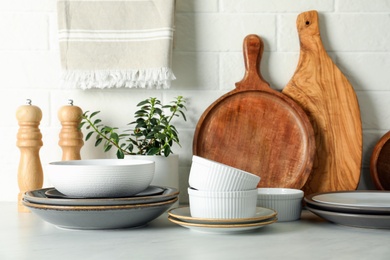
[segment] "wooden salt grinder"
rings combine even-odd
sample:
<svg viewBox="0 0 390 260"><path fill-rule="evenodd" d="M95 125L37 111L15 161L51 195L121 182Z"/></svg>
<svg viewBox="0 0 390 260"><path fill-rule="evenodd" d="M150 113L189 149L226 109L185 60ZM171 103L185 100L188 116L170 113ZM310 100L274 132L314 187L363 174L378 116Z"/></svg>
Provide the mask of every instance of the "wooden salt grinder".
<svg viewBox="0 0 390 260"><path fill-rule="evenodd" d="M59 136L59 145L62 149L62 160L81 160L80 151L84 143L83 140L83 135L79 128L79 125L81 121L83 112L78 106L73 106L73 100L69 100L69 105L61 107L58 113L58 117L61 122L62 126Z"/></svg>
<svg viewBox="0 0 390 260"><path fill-rule="evenodd" d="M43 182L43 172L38 150L43 146L42 137L39 127L40 121L42 118L42 112L40 108L31 104L31 100L27 99L27 104L19 107L16 113L17 120L20 127L17 134L17 146L20 150L21 154L18 171L18 183L20 191L18 195L18 212L30 212L22 203L22 198L24 193L29 190L33 190L42 188Z"/></svg>

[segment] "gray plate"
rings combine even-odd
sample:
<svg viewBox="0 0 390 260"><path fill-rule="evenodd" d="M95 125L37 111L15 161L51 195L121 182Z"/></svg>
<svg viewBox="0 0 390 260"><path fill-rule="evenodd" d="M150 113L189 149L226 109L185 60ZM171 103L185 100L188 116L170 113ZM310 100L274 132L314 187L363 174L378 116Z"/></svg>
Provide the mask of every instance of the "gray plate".
<svg viewBox="0 0 390 260"><path fill-rule="evenodd" d="M354 195L359 198L363 196L368 200L370 197L374 198L378 196L378 195L388 199L390 198L390 192L378 191L337 191L339 192L334 192L318 193L312 194L304 198L305 202L310 206L321 210L337 212L346 213L371 214L390 215L390 207L376 206L372 205L372 206L367 205L363 206L358 204L337 204L325 203L315 200L316 197L326 195L338 195L341 197L345 196L349 198Z"/></svg>
<svg viewBox="0 0 390 260"><path fill-rule="evenodd" d="M346 213L328 211L320 209L306 205L306 208L315 214L324 219L337 224L348 226L367 228L388 229L390 228L390 215L378 215Z"/></svg>
<svg viewBox="0 0 390 260"><path fill-rule="evenodd" d="M150 186L143 191L131 196L132 197L145 197L155 195L160 195L164 192L164 188L155 186ZM48 189L45 191L45 195L49 198L54 198L73 199L90 199L92 198L84 197L78 197L68 196L63 194L56 189L54 188L50 189Z"/></svg>
<svg viewBox="0 0 390 260"><path fill-rule="evenodd" d="M25 200L22 203L34 213L45 221L46 221L61 228L70 229L109 229L130 228L143 226L163 214L171 205L177 201L177 197L168 201L145 204L126 205L106 206L69 206L47 205L31 203Z"/></svg>
<svg viewBox="0 0 390 260"><path fill-rule="evenodd" d="M78 206L104 206L127 205L153 203L170 200L177 197L179 193L177 189L168 187L150 186L153 187L160 188L164 190L160 195L137 196L116 198L84 198L80 199L66 198L49 198L46 194L46 192L54 188L47 188L30 191L27 191L24 195L24 199L29 202L46 205Z"/></svg>

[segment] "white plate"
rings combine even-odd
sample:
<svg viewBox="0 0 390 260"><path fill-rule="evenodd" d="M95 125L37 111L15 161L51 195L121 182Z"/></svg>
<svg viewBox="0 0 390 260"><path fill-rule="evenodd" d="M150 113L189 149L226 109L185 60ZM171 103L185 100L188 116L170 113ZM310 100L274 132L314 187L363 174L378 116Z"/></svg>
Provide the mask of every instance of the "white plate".
<svg viewBox="0 0 390 260"><path fill-rule="evenodd" d="M190 207L182 207L178 208L172 209L167 213L171 216L181 221L190 223L205 224L238 224L258 222L262 220L270 219L276 216L277 212L272 209L265 208L261 207L256 207L256 214L254 217L250 218L227 219L219 219L201 218L191 217L190 211Z"/></svg>
<svg viewBox="0 0 390 260"><path fill-rule="evenodd" d="M329 211L319 209L306 205L306 208L315 214L324 219L337 224L348 226L365 228L390 229L390 215L375 215L363 214L345 213Z"/></svg>
<svg viewBox="0 0 390 260"><path fill-rule="evenodd" d="M320 194L313 196L312 199L313 201L335 205L348 206L352 206L364 208L380 207L383 208L390 208L390 192L376 191L363 191L359 192L355 191L345 191L341 192L332 192Z"/></svg>
<svg viewBox="0 0 390 260"><path fill-rule="evenodd" d="M167 218L172 222L181 226L198 232L218 234L229 234L246 232L252 230L254 230L273 223L277 221L276 217L269 220L262 221L253 223L233 224L207 224L191 223L179 220L170 216Z"/></svg>
<svg viewBox="0 0 390 260"><path fill-rule="evenodd" d="M24 194L24 199L29 202L40 204L49 205L76 206L103 206L126 205L152 203L170 200L178 196L179 192L177 189L173 188L156 186L156 187L164 189L163 193L159 195L138 196L115 198L86 198L82 199L60 198L51 198L47 197L46 192L54 188L47 188L29 191Z"/></svg>

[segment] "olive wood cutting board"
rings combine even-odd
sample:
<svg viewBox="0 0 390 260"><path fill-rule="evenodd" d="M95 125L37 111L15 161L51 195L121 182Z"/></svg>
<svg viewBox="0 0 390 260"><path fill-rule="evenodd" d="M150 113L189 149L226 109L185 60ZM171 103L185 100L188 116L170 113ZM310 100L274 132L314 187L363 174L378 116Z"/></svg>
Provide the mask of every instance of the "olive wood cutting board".
<svg viewBox="0 0 390 260"><path fill-rule="evenodd" d="M297 102L306 112L310 119L315 133L316 147L316 152L313 170L303 189L306 195L317 192L324 192L356 189L359 181L362 161L362 128L359 105L355 92L350 83L328 55L322 43L319 28L318 14L315 10L299 14L297 20L297 26L300 44L300 57L295 73L282 92Z"/></svg>
<svg viewBox="0 0 390 260"><path fill-rule="evenodd" d="M263 78L260 72L260 63L264 47L261 38L256 35L248 35L244 40L244 57L246 70L243 80L237 83L235 89L225 94L208 107L200 118L196 127L193 142L193 154L202 157L212 160L255 174L261 177L258 187L276 187L301 188L305 183L311 171L315 147L314 133L308 117L300 106L285 95L271 88Z"/></svg>

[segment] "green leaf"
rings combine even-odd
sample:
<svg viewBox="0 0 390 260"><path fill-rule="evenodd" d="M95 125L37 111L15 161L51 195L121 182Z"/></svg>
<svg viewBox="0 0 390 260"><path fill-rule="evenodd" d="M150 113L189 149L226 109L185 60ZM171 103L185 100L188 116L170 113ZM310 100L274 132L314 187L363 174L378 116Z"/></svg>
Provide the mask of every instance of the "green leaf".
<svg viewBox="0 0 390 260"><path fill-rule="evenodd" d="M96 147L101 143L103 139L101 138L97 138L96 142L95 143L95 147Z"/></svg>
<svg viewBox="0 0 390 260"><path fill-rule="evenodd" d="M148 100L141 101L141 102L136 105L138 106L142 106L146 104L149 104L149 100L147 99Z"/></svg>
<svg viewBox="0 0 390 260"><path fill-rule="evenodd" d="M110 139L113 140L114 143L119 143L119 137L117 133L113 132L110 134Z"/></svg>
<svg viewBox="0 0 390 260"><path fill-rule="evenodd" d="M93 134L95 132L91 131L93 132L90 132L86 135L85 140L88 141Z"/></svg>
<svg viewBox="0 0 390 260"><path fill-rule="evenodd" d="M97 119L92 123L96 125L102 121L101 119Z"/></svg>
<svg viewBox="0 0 390 260"><path fill-rule="evenodd" d="M186 121L187 121L186 117L183 111L179 110L179 112L182 116L185 122Z"/></svg>
<svg viewBox="0 0 390 260"><path fill-rule="evenodd" d="M153 136L157 139L159 139L163 140L167 138L167 135L161 133L157 133Z"/></svg>
<svg viewBox="0 0 390 260"><path fill-rule="evenodd" d="M155 113L159 115L163 114L163 110L159 108L155 108Z"/></svg>
<svg viewBox="0 0 390 260"><path fill-rule="evenodd" d="M154 131L157 132L159 132L165 130L165 127L161 125L158 125L154 127Z"/></svg>
<svg viewBox="0 0 390 260"><path fill-rule="evenodd" d="M112 147L111 143L110 145L108 145L104 148L104 152L108 152Z"/></svg>
<svg viewBox="0 0 390 260"><path fill-rule="evenodd" d="M149 149L147 153L147 155L155 155L159 153L159 149L155 147L154 147L150 149Z"/></svg>
<svg viewBox="0 0 390 260"><path fill-rule="evenodd" d="M121 150L117 150L117 151L116 155L118 159L124 159L124 154Z"/></svg>
<svg viewBox="0 0 390 260"><path fill-rule="evenodd" d="M100 111L96 111L94 112L90 115L90 119L91 118L98 114L99 112L100 114Z"/></svg>
<svg viewBox="0 0 390 260"><path fill-rule="evenodd" d="M89 112L89 110L88 110L83 113L83 117L87 117L87 115Z"/></svg>
<svg viewBox="0 0 390 260"><path fill-rule="evenodd" d="M116 130L114 128L106 126L105 126L101 129L101 133L102 132L105 134L107 134L113 131L114 130Z"/></svg>
<svg viewBox="0 0 390 260"><path fill-rule="evenodd" d="M168 157L171 152L170 146L165 146L164 149L164 156L167 157Z"/></svg>
<svg viewBox="0 0 390 260"><path fill-rule="evenodd" d="M147 115L147 111L145 110L141 110L143 109L137 111L136 110L135 115Z"/></svg>

